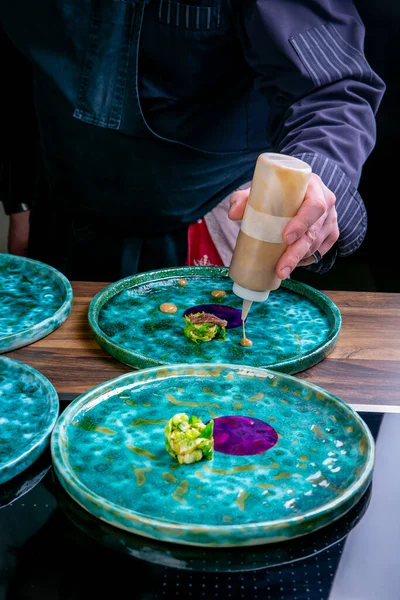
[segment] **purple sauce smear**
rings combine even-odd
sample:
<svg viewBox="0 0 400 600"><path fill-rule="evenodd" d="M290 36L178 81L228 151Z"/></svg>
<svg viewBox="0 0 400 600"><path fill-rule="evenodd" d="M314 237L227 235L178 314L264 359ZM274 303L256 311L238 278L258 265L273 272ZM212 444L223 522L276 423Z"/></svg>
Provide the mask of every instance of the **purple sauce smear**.
<svg viewBox="0 0 400 600"><path fill-rule="evenodd" d="M228 306L221 304L206 304L192 307L186 310L184 314L185 316L202 312L213 314L217 317L227 321L227 329L234 328L242 326L241 310Z"/></svg>
<svg viewBox="0 0 400 600"><path fill-rule="evenodd" d="M240 456L261 454L272 448L276 444L278 439L278 435L274 428L267 423L261 420L243 416L225 416L214 419L214 447L215 451L225 454Z"/></svg>

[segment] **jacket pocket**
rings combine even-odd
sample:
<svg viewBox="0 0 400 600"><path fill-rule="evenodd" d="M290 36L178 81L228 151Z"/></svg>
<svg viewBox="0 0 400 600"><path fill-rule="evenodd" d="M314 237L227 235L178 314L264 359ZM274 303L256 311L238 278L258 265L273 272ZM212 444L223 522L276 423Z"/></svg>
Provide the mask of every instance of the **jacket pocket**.
<svg viewBox="0 0 400 600"><path fill-rule="evenodd" d="M168 0L159 0L158 18L160 22L164 23L170 26L186 30L200 31L203 30L211 30L219 28L221 17L221 9L218 1L206 0L195 0L194 4L189 0L183 2Z"/></svg>
<svg viewBox="0 0 400 600"><path fill-rule="evenodd" d="M373 73L367 61L361 52L345 41L333 25L328 24L320 26L298 34L290 38L290 42L307 71L316 87L320 87L347 77L371 81Z"/></svg>
<svg viewBox="0 0 400 600"><path fill-rule="evenodd" d="M82 69L77 104L74 113L74 117L88 123L111 129L119 129L121 121L132 39L132 35L136 9L135 4L137 0L91 0L91 17L87 48Z"/></svg>

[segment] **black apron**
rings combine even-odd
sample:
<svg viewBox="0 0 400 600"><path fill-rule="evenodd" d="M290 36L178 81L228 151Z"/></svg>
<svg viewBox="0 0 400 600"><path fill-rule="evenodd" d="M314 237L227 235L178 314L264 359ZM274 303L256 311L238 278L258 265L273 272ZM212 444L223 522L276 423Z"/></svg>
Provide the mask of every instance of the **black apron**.
<svg viewBox="0 0 400 600"><path fill-rule="evenodd" d="M215 155L164 140L152 132L144 120L139 97L139 47L147 2L108 3L106 10L93 14L89 46L83 63L77 105L73 113L70 102L49 77L39 70L36 74L36 101L45 157L45 176L47 190L39 189L32 213L30 255L59 269L70 279L81 280L113 281L137 272L185 264L187 249L187 228L235 189L252 178L258 152L248 151ZM128 135L117 130L122 120ZM128 98L129 111L121 109Z"/></svg>

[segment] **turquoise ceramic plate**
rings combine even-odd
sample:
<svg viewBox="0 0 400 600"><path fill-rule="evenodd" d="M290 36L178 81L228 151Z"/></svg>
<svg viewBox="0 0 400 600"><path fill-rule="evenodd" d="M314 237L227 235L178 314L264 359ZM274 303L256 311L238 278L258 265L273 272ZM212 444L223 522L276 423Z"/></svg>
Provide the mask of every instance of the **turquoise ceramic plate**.
<svg viewBox="0 0 400 600"><path fill-rule="evenodd" d="M39 458L29 467L23 472L0 486L0 509L4 508L17 500L29 492L40 483L40 482L51 469L51 462L50 453L47 448Z"/></svg>
<svg viewBox="0 0 400 600"><path fill-rule="evenodd" d="M374 458L374 442L369 430L359 416L340 400L314 386L286 375L246 367L222 365L179 365L127 374L86 393L70 405L60 418L52 436L52 455L56 472L63 486L76 501L94 515L113 525L141 535L175 543L210 546L240 546L282 541L306 534L335 520L348 511L360 498L370 483ZM166 421L178 412L194 414L206 421L214 417L216 452L212 461L180 466L166 453L163 433Z"/></svg>
<svg viewBox="0 0 400 600"><path fill-rule="evenodd" d="M69 281L60 273L51 267L33 260L8 254L0 253L0 353L5 353L30 344L48 335L62 324L70 313L72 306L72 290Z"/></svg>
<svg viewBox="0 0 400 600"><path fill-rule="evenodd" d="M227 573L252 571L280 566L309 558L339 543L355 528L363 517L369 505L371 494L371 485L357 504L342 518L324 528L323 533L317 531L309 535L278 544L255 546L249 551L248 547L238 548L205 548L161 542L126 532L111 526L93 517L69 497L60 486L56 484L57 503L72 523L83 533L105 547L146 562L186 571Z"/></svg>
<svg viewBox="0 0 400 600"><path fill-rule="evenodd" d="M89 321L96 340L107 352L122 362L136 368L144 368L181 362L192 363L200 362L241 364L293 373L306 369L322 360L334 347L340 330L341 319L339 310L324 294L296 281L285 281L278 291L272 292L267 302L254 304L247 323L247 335L253 342L253 348L245 348L240 345L242 335L240 316L241 301L232 292L232 282L227 275L227 269L215 267L192 268L172 269L136 275L109 286L94 298L89 309ZM185 324L183 317L185 311L199 305L216 305L209 312L233 307L233 318L240 326L228 329L226 342L213 341L197 345L182 335ZM160 312L159 307L165 302L175 304L179 311L173 315ZM221 299L212 298L211 292L217 289L224 290L228 294ZM183 287L178 283L181 278L189 284Z"/></svg>
<svg viewBox="0 0 400 600"><path fill-rule="evenodd" d="M55 491L58 505L72 523L82 532L83 536L88 536L106 548L118 551L130 557L166 567L189 571L227 573L252 571L280 566L309 558L339 543L357 526L368 508L371 496L371 485L356 505L341 518L327 526L322 531L316 531L308 535L281 543L256 546L236 548L208 548L166 543L136 535L111 526L91 515L70 498L60 485L55 482Z"/></svg>
<svg viewBox="0 0 400 600"><path fill-rule="evenodd" d="M23 471L34 462L45 449L59 413L59 403L56 391L46 378L34 369L10 358L0 357L0 484L4 483Z"/></svg>

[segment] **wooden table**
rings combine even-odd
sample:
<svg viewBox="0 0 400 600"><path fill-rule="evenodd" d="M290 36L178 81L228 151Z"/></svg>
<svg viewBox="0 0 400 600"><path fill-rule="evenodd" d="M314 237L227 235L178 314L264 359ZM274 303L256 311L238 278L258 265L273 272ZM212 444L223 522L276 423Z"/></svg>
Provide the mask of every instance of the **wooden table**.
<svg viewBox="0 0 400 600"><path fill-rule="evenodd" d="M400 412L400 294L367 293L331 291L326 294L339 306L343 319L343 326L337 346L325 361L298 376L320 386L361 410L384 410L388 412ZM71 315L58 330L46 338L30 346L13 352L8 355L35 367L50 379L59 394L61 400L73 400L76 396L100 383L131 370L107 355L93 339L87 321L87 310L92 297L104 287L105 283L80 283L73 283L74 295L74 305Z"/></svg>

